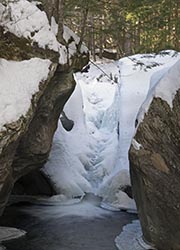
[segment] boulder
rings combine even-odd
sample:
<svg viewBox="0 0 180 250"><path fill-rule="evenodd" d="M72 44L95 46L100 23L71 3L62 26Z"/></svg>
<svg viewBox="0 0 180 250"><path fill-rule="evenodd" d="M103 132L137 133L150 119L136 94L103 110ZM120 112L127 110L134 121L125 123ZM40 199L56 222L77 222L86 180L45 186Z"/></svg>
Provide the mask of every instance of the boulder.
<svg viewBox="0 0 180 250"><path fill-rule="evenodd" d="M86 48L82 43L79 47L79 40L75 34L64 26L64 32L61 39L65 42L61 45L56 37L55 26L55 20L52 28L44 11L41 11L35 4L25 0L19 0L6 5L0 4L0 13L1 17L0 24L0 85L4 92L7 93L4 104L1 97L1 103L5 109L0 108L0 202L0 214L2 214L14 185L21 178L18 190L32 194L53 194L54 192L51 187L49 180L45 179L41 172L37 172L44 164L47 161L51 148L53 136L56 130L59 117L66 102L75 88L75 82L73 76L74 72L83 68L88 61L88 52ZM30 191L28 186L32 183L34 173L35 186ZM41 184L47 186L43 188ZM10 89L7 88L8 83ZM11 101L14 100L14 105ZM37 190L34 190L36 185ZM40 184L38 186L38 179ZM4 90L6 85L6 91Z"/></svg>
<svg viewBox="0 0 180 250"><path fill-rule="evenodd" d="M129 154L130 160L130 168L133 191L145 240L153 245L159 250L180 250L180 131L180 73L180 61L179 61L169 69L159 72L159 78L156 74L157 81L153 82L146 100L139 113L137 121L138 125L135 137L131 146Z"/></svg>

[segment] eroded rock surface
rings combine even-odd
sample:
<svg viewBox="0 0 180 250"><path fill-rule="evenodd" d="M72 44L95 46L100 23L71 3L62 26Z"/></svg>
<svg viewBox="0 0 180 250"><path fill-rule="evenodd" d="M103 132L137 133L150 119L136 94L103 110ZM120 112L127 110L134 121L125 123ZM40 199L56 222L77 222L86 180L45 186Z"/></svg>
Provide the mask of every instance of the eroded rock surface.
<svg viewBox="0 0 180 250"><path fill-rule="evenodd" d="M132 145L130 151L130 157L131 175L134 197L136 201L140 219L144 236L147 241L151 243L159 250L180 250L180 163L180 111L180 63L178 62L165 74L151 91L151 99L148 111L144 116L144 120L140 124L134 139L140 144L138 148Z"/></svg>
<svg viewBox="0 0 180 250"><path fill-rule="evenodd" d="M39 84L39 89L32 97L28 112L12 123L4 124L3 128L0 132L0 214L3 212L15 182L21 177L37 169L41 168L48 158L51 147L53 135L57 127L57 123L61 112L64 106L74 89L75 85L73 74L76 70L81 70L88 60L88 52L79 48L81 52L79 53L76 35L73 38L71 33L65 35L71 38L69 43L74 43L77 50L70 54L68 41L64 41L64 45L59 44L54 34L52 34L54 44L59 48L59 52L52 49L48 43L47 46L40 46L43 41L34 42L34 37L31 31L29 37L20 32L24 29L24 25L29 24L31 18L27 18L28 21L17 29L18 33L16 37L16 20L4 20L4 22L2 17L0 24L0 57L7 60L19 61L19 62L33 58L49 59L51 62L47 79ZM48 23L47 17L37 8L36 12L40 14L39 18L44 18L43 20L47 28L47 32L52 32ZM17 3L18 8L24 8L24 3L31 7L29 2L25 0L19 0ZM45 185L48 185L41 175L41 173L35 173L36 183L38 177ZM54 192L48 187L39 191L39 193L47 192L47 195ZM5 14L6 8L1 3L0 8ZM30 181L33 177L28 175L27 180ZM26 184L22 189L27 190ZM24 16L27 12L21 12ZM36 34L42 30L36 30ZM23 15L23 21L26 19ZM13 83L16 84L16 78ZM22 183L27 181L23 179ZM11 18L15 18L14 14ZM61 40L65 40L62 36ZM13 10L13 5L10 10Z"/></svg>

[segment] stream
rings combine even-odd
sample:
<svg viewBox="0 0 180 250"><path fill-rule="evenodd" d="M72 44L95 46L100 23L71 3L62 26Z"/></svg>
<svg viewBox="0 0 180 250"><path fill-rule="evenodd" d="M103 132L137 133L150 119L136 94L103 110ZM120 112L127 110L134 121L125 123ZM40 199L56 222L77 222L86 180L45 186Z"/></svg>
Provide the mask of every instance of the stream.
<svg viewBox="0 0 180 250"><path fill-rule="evenodd" d="M14 227L25 230L27 232L26 236L18 239L2 243L9 250L117 250L114 240L117 235L122 231L122 227L138 217L138 216L121 211L117 212L108 211L100 208L100 203L101 199L91 194L89 194L83 199L81 203L65 206L56 205L52 206L32 205L26 204L12 205L5 210L0 222L0 226Z"/></svg>

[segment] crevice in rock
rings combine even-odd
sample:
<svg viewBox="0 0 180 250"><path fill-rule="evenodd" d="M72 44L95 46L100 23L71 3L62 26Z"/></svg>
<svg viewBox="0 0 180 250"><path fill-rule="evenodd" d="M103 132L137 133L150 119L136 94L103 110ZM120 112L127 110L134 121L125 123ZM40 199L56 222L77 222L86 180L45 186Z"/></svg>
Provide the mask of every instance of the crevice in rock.
<svg viewBox="0 0 180 250"><path fill-rule="evenodd" d="M56 194L53 188L49 179L44 174L44 173L38 170L35 170L22 177L16 182L12 191L12 194L15 195L26 195L51 196Z"/></svg>

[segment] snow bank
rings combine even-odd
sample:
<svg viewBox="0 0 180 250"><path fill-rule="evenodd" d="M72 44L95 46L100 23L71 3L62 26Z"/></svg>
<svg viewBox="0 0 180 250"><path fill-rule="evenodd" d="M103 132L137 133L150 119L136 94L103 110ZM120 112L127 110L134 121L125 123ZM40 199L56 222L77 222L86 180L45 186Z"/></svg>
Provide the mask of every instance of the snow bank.
<svg viewBox="0 0 180 250"><path fill-rule="evenodd" d="M137 55L126 58L119 60L121 74L121 78L120 85L121 83L120 96L120 125L119 154L118 152L119 158L117 162L117 170L120 166L124 169L129 169L128 151L134 134L135 128L135 123L137 115L142 104L146 98L150 87L151 77L157 72L165 68L170 67L178 61L180 57L180 54L177 54L173 51L169 51L169 53L162 53L157 55L153 54L141 55Z"/></svg>
<svg viewBox="0 0 180 250"><path fill-rule="evenodd" d="M19 37L23 37L29 39L34 43L37 43L39 47L43 48L47 48L54 51L58 52L60 56L59 61L60 64L66 64L73 54L74 55L77 51L77 45L79 41L78 37L68 28L65 25L63 35L64 39L68 42L70 38L74 39L68 46L67 48L63 45L58 42L56 37L58 28L54 18L52 16L51 25L49 23L47 16L45 12L40 10L35 4L30 2L26 0L17 0L19 1L9 2L6 7L0 3L0 14L1 18L0 21L0 25L4 27L8 31L9 31ZM87 53L87 49L83 44L82 46L81 51Z"/></svg>
<svg viewBox="0 0 180 250"><path fill-rule="evenodd" d="M120 235L116 237L115 241L116 245L119 250L151 250L156 249L154 247L149 245L143 241L142 236L142 232L141 228L140 223L137 219L136 221L133 221L132 224L129 224L123 227L123 231Z"/></svg>
<svg viewBox="0 0 180 250"><path fill-rule="evenodd" d="M101 206L107 209L114 210L123 209L128 210L134 212L136 212L136 206L134 200L128 196L124 190L128 187L131 187L130 179L129 176L129 172L124 169L120 171L115 175L109 177L100 187L98 191L98 193L103 199Z"/></svg>
<svg viewBox="0 0 180 250"><path fill-rule="evenodd" d="M10 123L17 121L21 116L25 116L29 109L30 108L32 96L39 91L39 86L41 82L46 80L48 76L49 70L51 63L49 60L45 60L34 58L33 59L25 61L20 62L8 61L4 59L0 59L0 87L1 91L0 92L0 130L2 130L4 125Z"/></svg>
<svg viewBox="0 0 180 250"><path fill-rule="evenodd" d="M139 123L143 121L145 113L146 114L153 99L154 98L160 98L165 101L166 101L172 110L173 106L173 100L176 94L176 93L180 88L180 60L179 60L172 66L166 67L166 68L156 73L151 79L151 85L147 98L143 104L138 115L138 119Z"/></svg>
<svg viewBox="0 0 180 250"><path fill-rule="evenodd" d="M77 83L75 90L73 94L67 103L64 111L68 118L74 121L74 125L72 130L68 132L64 129L59 119L59 125L54 137L53 143L49 159L43 170L51 179L55 188L56 192L61 195L60 199L64 200L84 196L85 192L91 192L91 187L89 183L85 177L88 174L85 168L88 163L88 159L85 158L88 153L88 135L86 130L85 125L84 115L82 109L82 100L81 89Z"/></svg>

